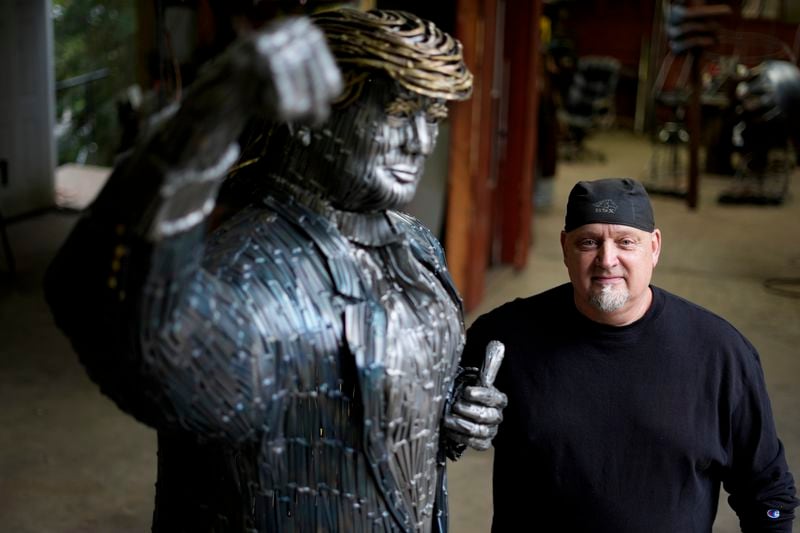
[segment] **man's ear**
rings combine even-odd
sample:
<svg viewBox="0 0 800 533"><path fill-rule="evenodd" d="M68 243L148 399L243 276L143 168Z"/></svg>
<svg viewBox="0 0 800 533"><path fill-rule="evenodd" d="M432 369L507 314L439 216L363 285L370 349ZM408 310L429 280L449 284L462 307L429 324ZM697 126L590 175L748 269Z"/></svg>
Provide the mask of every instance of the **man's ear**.
<svg viewBox="0 0 800 533"><path fill-rule="evenodd" d="M661 248L661 234L660 229L656 228L651 235L651 246L654 268L657 264L660 256Z"/></svg>

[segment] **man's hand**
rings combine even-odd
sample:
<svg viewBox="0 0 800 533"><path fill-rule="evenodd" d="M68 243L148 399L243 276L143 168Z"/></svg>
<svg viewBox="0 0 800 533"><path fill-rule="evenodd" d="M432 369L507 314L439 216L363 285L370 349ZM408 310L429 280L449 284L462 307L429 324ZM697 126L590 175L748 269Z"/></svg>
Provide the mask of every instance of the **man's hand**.
<svg viewBox="0 0 800 533"><path fill-rule="evenodd" d="M502 410L507 404L507 396L492 386L504 354L504 345L497 341L492 341L487 345L486 358L478 379L478 383L458 389L450 410L445 416L444 427L448 437L458 443L463 444L478 450L486 450L490 448L492 440L496 436L499 424L502 420Z"/></svg>

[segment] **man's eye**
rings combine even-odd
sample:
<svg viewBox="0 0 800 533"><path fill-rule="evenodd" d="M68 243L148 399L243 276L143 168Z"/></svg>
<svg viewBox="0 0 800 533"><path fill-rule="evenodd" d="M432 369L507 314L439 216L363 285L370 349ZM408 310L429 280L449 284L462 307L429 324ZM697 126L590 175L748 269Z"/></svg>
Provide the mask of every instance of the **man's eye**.
<svg viewBox="0 0 800 533"><path fill-rule="evenodd" d="M624 239L619 243L624 247L632 247L636 245L637 244L635 240L631 239Z"/></svg>
<svg viewBox="0 0 800 533"><path fill-rule="evenodd" d="M585 249L597 247L597 241L593 239L584 239L578 242L580 247Z"/></svg>

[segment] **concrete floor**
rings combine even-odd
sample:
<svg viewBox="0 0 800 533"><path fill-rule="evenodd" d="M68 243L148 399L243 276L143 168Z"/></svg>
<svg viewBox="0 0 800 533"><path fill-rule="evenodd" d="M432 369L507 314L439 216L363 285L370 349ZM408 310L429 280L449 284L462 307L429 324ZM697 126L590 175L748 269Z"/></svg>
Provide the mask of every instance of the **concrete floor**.
<svg viewBox="0 0 800 533"><path fill-rule="evenodd" d="M0 471L0 532L27 533L140 532L149 530L155 474L155 433L119 412L87 378L67 342L53 326L40 289L44 269L75 218L67 215L50 214L13 225L9 232L17 260L18 274L14 280L0 274ZM795 232L800 222L800 203L792 199L782 207L728 207L715 204L716 194L729 183L726 179L704 177L700 208L692 213L677 199L654 197L657 222L663 233L664 247L654 282L722 315L740 329L760 350L778 427L793 473L800 476L800 352L800 300L774 295L763 288L765 278L800 277L800 243ZM566 280L558 242L568 190L576 180L612 176L642 176L650 154L648 144L628 133L612 132L591 140L591 146L606 153L609 163L561 165L555 183L552 208L539 210L534 220L533 244L527 270L517 273L505 268L494 269L489 276L485 300L469 319L513 297L538 292ZM491 516L491 453L468 453L450 468L451 528L455 533L488 532ZM723 500L714 532L721 533L738 531L735 518ZM799 191L800 177L796 172L790 190ZM0 254L0 269L5 268L5 258Z"/></svg>

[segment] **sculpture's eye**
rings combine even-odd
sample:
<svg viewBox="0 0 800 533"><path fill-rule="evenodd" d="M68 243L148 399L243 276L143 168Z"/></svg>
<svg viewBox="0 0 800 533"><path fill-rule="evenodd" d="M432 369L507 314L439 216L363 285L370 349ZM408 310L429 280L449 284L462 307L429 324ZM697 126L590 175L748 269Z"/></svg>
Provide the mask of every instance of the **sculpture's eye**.
<svg viewBox="0 0 800 533"><path fill-rule="evenodd" d="M387 104L385 110L388 116L396 118L403 118L407 119L411 117L422 108L419 101L417 99L399 96Z"/></svg>
<svg viewBox="0 0 800 533"><path fill-rule="evenodd" d="M444 101L437 100L428 105L426 112L426 117L429 123L438 123L442 121L447 118L448 114L448 110Z"/></svg>
<svg viewBox="0 0 800 533"><path fill-rule="evenodd" d="M407 120L423 112L428 123L437 124L447 117L448 111L444 101L437 99L436 100L419 95L401 95L396 98L387 104L385 111L391 122L398 122L394 125L401 125L399 121Z"/></svg>

